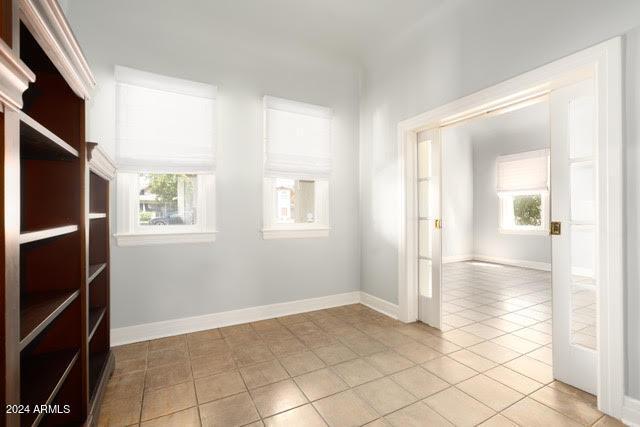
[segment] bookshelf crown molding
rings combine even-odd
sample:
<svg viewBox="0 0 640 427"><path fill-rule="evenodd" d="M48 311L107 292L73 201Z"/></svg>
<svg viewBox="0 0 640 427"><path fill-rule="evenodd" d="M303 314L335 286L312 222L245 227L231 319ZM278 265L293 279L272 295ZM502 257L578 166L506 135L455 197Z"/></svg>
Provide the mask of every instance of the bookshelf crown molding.
<svg viewBox="0 0 640 427"><path fill-rule="evenodd" d="M110 157L98 144L90 150L89 165L90 170L108 181L114 180L116 173L116 167L114 161Z"/></svg>
<svg viewBox="0 0 640 427"><path fill-rule="evenodd" d="M35 74L21 61L16 53L2 40L0 40L0 103L4 104L14 109L21 109L23 104L22 97L23 92L28 88L29 83L35 81Z"/></svg>
<svg viewBox="0 0 640 427"><path fill-rule="evenodd" d="M49 57L76 95L84 99L89 99L92 90L96 84L95 79L76 39L57 0L20 0L20 18Z"/></svg>

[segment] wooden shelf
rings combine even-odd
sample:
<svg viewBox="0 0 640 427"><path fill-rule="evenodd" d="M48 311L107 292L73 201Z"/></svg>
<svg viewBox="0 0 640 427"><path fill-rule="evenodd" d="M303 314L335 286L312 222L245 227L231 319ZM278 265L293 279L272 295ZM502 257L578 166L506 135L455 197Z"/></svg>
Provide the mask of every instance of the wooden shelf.
<svg viewBox="0 0 640 427"><path fill-rule="evenodd" d="M20 350L24 349L33 339L37 336L59 315L63 312L65 308L71 304L79 294L79 290L74 291L62 292L52 292L33 294L27 294L22 297L20 315L20 327L21 333Z"/></svg>
<svg viewBox="0 0 640 427"><path fill-rule="evenodd" d="M106 307L102 307L94 309L90 309L89 314L89 334L88 338L90 341L104 317L106 313Z"/></svg>
<svg viewBox="0 0 640 427"><path fill-rule="evenodd" d="M22 233L20 234L19 243L24 244L36 241L50 238L72 233L78 230L78 225L68 225L64 226L58 227L35 231Z"/></svg>
<svg viewBox="0 0 640 427"><path fill-rule="evenodd" d="M108 363L110 354L108 350L95 353L91 353L89 357L89 361L90 401L94 399L98 390L98 379L104 378L102 374Z"/></svg>
<svg viewBox="0 0 640 427"><path fill-rule="evenodd" d="M26 358L22 361L21 372L22 370L21 385L21 403L33 407L40 404L51 404L68 375L77 361L79 356L79 351L75 350L65 350L42 354ZM23 415L23 424L28 419L33 418L33 421L28 423L28 425L37 425L44 414L35 414L31 414Z"/></svg>
<svg viewBox="0 0 640 427"><path fill-rule="evenodd" d="M52 132L22 111L19 112L20 124L21 157L26 158L61 160L71 160L79 157L78 151L72 147Z"/></svg>
<svg viewBox="0 0 640 427"><path fill-rule="evenodd" d="M95 219L99 219L106 218L106 213L89 213L89 219L91 220Z"/></svg>
<svg viewBox="0 0 640 427"><path fill-rule="evenodd" d="M106 263L102 263L98 264L93 264L89 266L87 284L89 284L104 270L107 265Z"/></svg>

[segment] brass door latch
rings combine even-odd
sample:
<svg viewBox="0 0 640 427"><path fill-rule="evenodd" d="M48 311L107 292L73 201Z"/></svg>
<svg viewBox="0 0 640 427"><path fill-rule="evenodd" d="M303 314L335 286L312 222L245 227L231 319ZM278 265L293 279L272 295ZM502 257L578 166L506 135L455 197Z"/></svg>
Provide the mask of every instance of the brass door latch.
<svg viewBox="0 0 640 427"><path fill-rule="evenodd" d="M440 229L442 228L442 224L440 219L435 219L435 229Z"/></svg>
<svg viewBox="0 0 640 427"><path fill-rule="evenodd" d="M557 221L552 221L550 224L550 235L561 235L561 222Z"/></svg>

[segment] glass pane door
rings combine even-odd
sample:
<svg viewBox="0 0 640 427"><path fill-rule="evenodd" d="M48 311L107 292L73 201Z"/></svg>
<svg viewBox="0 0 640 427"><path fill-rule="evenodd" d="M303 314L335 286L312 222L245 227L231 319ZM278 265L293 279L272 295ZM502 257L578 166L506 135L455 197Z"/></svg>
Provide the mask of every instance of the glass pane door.
<svg viewBox="0 0 640 427"><path fill-rule="evenodd" d="M440 271L441 259L440 248L441 242L440 227L440 151L439 130L435 129L422 132L418 135L417 152L417 190L418 251L417 265L419 289L419 316L420 320L435 327L440 327Z"/></svg>
<svg viewBox="0 0 640 427"><path fill-rule="evenodd" d="M597 117L595 103L594 80L587 80L576 84L553 91L550 96L552 220L561 223L560 234L552 236L553 328L554 377L564 382L591 393L596 393L597 351L597 259L598 255L597 234L598 229L597 216L598 199L597 190Z"/></svg>

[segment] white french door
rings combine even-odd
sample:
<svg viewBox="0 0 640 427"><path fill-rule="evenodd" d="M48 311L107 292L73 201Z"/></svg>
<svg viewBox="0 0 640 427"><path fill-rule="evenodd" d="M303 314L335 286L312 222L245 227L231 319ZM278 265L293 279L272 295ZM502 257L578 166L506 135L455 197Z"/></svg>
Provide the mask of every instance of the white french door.
<svg viewBox="0 0 640 427"><path fill-rule="evenodd" d="M418 256L417 263L419 298L419 320L436 328L441 328L441 164L441 150L440 129L430 129L419 134L417 146L417 208L418 230Z"/></svg>
<svg viewBox="0 0 640 427"><path fill-rule="evenodd" d="M550 97L551 163L551 210L553 309L553 362L554 378L596 395L597 389L597 362L598 352L596 335L598 310L597 304L598 276L598 221L597 166L598 140L596 100L594 80L590 79L552 91Z"/></svg>

